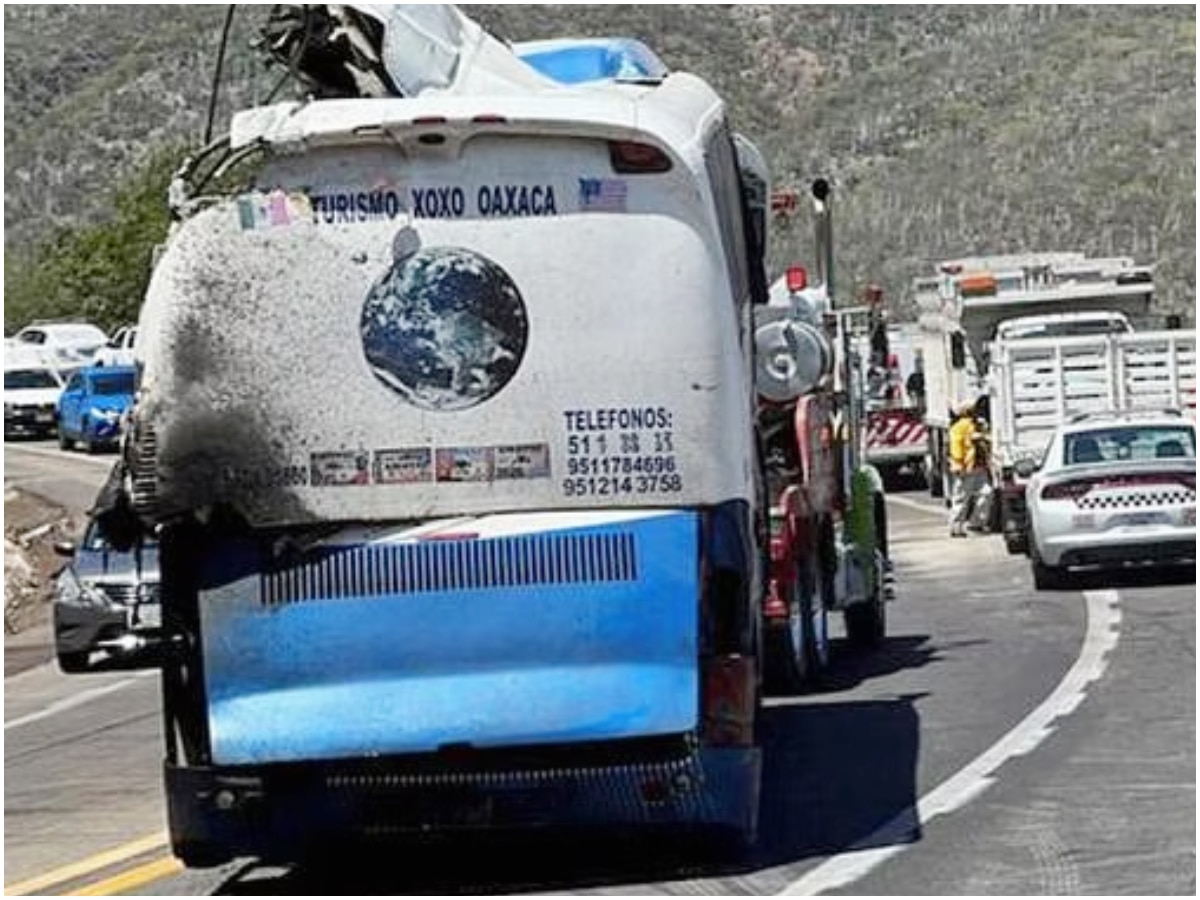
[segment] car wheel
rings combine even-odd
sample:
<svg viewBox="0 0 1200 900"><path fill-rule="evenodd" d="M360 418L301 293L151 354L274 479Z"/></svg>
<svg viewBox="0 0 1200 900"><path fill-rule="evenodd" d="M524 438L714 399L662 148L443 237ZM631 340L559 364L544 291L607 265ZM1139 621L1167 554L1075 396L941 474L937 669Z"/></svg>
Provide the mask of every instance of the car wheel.
<svg viewBox="0 0 1200 900"><path fill-rule="evenodd" d="M1012 555L1024 555L1027 551L1027 542L1025 537L1019 533L1007 532L1004 535L1005 546L1008 553Z"/></svg>
<svg viewBox="0 0 1200 900"><path fill-rule="evenodd" d="M1035 559L1031 564L1034 585L1037 590L1054 590L1062 588L1067 584L1066 572L1060 568L1049 566Z"/></svg>
<svg viewBox="0 0 1200 900"><path fill-rule="evenodd" d="M58 430L58 444L60 449L65 451L71 449L73 445L73 441L67 436L61 424Z"/></svg>
<svg viewBox="0 0 1200 900"><path fill-rule="evenodd" d="M57 657L60 669L67 674L78 674L87 672L90 655L88 652L58 652Z"/></svg>
<svg viewBox="0 0 1200 900"><path fill-rule="evenodd" d="M1063 568L1047 565L1040 556L1034 534L1031 528L1028 533L1028 552L1030 556L1032 573L1035 589L1040 590L1053 590L1061 588L1066 585L1067 577L1066 572Z"/></svg>

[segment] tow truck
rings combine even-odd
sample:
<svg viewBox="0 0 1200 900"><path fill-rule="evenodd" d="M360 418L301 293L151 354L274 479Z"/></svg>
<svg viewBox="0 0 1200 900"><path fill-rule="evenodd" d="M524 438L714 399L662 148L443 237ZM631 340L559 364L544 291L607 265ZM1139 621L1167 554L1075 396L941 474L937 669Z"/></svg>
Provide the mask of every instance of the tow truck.
<svg viewBox="0 0 1200 900"><path fill-rule="evenodd" d="M811 286L805 268L793 265L772 287L770 304L758 311L756 351L761 430L764 442L770 513L770 578L763 616L765 679L770 693L791 693L820 686L829 651L828 614L841 612L849 644L867 648L879 646L886 634L886 603L895 597L889 557L883 485L878 471L865 461L864 361L856 348L876 311L868 306L837 308L834 302L832 235L832 186L823 178L811 185L816 231L817 279ZM778 212L794 205L776 197L771 205Z"/></svg>

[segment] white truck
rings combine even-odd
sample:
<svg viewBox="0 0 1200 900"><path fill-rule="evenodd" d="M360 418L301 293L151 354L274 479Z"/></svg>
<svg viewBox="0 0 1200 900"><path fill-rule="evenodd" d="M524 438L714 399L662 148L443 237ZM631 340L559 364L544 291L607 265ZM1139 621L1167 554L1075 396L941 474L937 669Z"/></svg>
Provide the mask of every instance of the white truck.
<svg viewBox="0 0 1200 900"><path fill-rule="evenodd" d="M946 496L948 433L954 410L969 401L987 398L982 412L992 428L992 484L999 492L999 502L992 505L991 526L1003 532L1008 549L1015 554L1024 550L1024 500L1022 480L1014 475L1014 466L1022 459L1040 459L1056 424L1083 413L1124 408L1174 408L1195 414L1195 333L1178 330L1137 331L1148 320L1153 291L1152 269L1125 258L1088 259L1080 252L970 258L941 263L935 276L918 279L915 284L925 368L930 486L933 496Z"/></svg>

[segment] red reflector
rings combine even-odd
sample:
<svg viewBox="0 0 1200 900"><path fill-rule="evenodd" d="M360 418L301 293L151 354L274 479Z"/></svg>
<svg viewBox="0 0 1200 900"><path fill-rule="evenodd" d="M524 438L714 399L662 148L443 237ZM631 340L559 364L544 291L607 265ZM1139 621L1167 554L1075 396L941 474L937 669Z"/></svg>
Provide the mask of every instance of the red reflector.
<svg viewBox="0 0 1200 900"><path fill-rule="evenodd" d="M669 786L665 781L658 779L653 779L641 782L641 792L643 801L649 804L660 804L666 802L670 797L670 790Z"/></svg>
<svg viewBox="0 0 1200 900"><path fill-rule="evenodd" d="M669 171L672 167L669 157L658 148L648 144L628 141L609 141L610 160L616 172L625 174L658 173Z"/></svg>
<svg viewBox="0 0 1200 900"><path fill-rule="evenodd" d="M770 199L772 213L785 214L795 212L799 205L799 192L792 189L784 189L772 193Z"/></svg>
<svg viewBox="0 0 1200 900"><path fill-rule="evenodd" d="M807 273L805 268L801 266L791 266L786 271L786 284L788 291L794 293L803 290L807 287Z"/></svg>
<svg viewBox="0 0 1200 900"><path fill-rule="evenodd" d="M786 618L788 614L788 608L785 602L780 598L778 588L778 579L773 578L766 598L763 605L763 615L768 618Z"/></svg>

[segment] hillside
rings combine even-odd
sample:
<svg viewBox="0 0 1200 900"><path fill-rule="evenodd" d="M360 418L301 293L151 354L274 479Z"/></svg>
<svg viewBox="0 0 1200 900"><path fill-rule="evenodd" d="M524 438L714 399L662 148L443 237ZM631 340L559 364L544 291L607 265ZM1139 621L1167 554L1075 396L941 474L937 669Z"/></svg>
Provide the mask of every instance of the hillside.
<svg viewBox="0 0 1200 900"><path fill-rule="evenodd" d="M802 185L818 174L832 175L839 185L836 226L841 286L879 280L892 298L902 298L909 280L936 259L987 251L1078 249L1157 263L1161 307L1195 316L1195 10L1191 7L1105 6L1049 7L646 6L468 6L464 9L502 38L516 40L571 34L629 34L643 39L673 67L703 75L729 100L738 127L765 149L779 184ZM167 142L200 142L224 7L5 6L5 249L20 253L62 225L104 217L116 180ZM279 75L264 70L246 46L267 7L238 7L217 128L227 122L232 104L265 99ZM776 232L772 250L773 267L812 255L807 221Z"/></svg>

